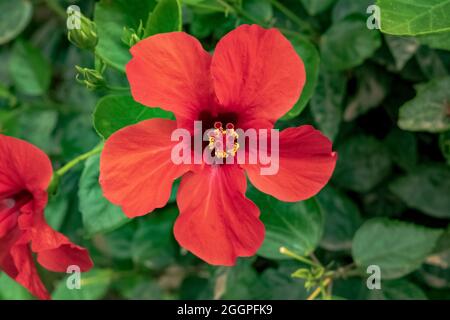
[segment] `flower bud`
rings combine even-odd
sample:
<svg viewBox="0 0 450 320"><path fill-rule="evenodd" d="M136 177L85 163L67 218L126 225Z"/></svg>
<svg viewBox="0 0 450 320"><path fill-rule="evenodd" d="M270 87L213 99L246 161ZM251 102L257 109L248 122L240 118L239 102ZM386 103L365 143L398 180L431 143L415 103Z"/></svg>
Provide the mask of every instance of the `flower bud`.
<svg viewBox="0 0 450 320"><path fill-rule="evenodd" d="M68 28L68 40L76 46L82 49L94 49L98 42L98 39L96 27L95 23L87 18L79 12L78 12L67 19L78 19L76 23L71 25L71 28Z"/></svg>
<svg viewBox="0 0 450 320"><path fill-rule="evenodd" d="M137 31L132 28L124 27L121 39L123 43L130 47L134 46L135 44L141 40L144 35L145 31L141 20L139 24Z"/></svg>

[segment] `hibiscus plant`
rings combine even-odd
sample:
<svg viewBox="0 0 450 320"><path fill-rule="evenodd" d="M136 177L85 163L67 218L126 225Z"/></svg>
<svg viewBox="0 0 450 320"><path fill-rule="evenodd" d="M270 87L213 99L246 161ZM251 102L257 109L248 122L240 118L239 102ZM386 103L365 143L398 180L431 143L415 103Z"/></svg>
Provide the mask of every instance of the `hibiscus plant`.
<svg viewBox="0 0 450 320"><path fill-rule="evenodd" d="M0 299L445 299L450 297L450 5L448 1L355 0L70 0L22 1L0 0L0 80Z"/></svg>

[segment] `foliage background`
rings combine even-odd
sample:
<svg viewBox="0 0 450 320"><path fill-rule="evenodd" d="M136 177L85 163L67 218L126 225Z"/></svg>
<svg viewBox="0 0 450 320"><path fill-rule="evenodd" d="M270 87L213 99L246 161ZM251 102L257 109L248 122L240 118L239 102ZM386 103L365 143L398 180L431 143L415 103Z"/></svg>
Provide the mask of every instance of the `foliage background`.
<svg viewBox="0 0 450 320"><path fill-rule="evenodd" d="M40 147L51 157L55 169L95 147L118 128L152 117L171 117L160 110L145 109L131 99L123 67L129 58L127 42L134 31L140 36L182 29L200 39L207 50L212 50L219 39L239 24L250 23L278 27L291 41L306 64L308 82L298 103L276 126L282 128L309 123L322 130L334 143L339 159L332 181L315 199L293 204L283 203L250 189L248 194L259 205L268 232L265 242L257 257L239 260L237 266L230 268L210 266L180 248L172 236L172 226L177 214L175 191L167 207L144 217L130 220L103 198L98 183L98 155L80 163L62 177L56 195L52 196L46 214L50 224L90 250L96 269L82 276L82 290L66 290L64 275L39 270L54 299L213 299L305 299L329 277L331 282L317 298L352 299L450 299L450 228L450 132L450 5L448 1L413 1L380 0L382 30L368 30L366 9L374 2L363 0L183 0L179 16L179 1L172 0L149 0L57 1L0 0L0 132L22 138ZM71 4L77 4L84 15L96 23L99 41L94 51L78 48L67 40L65 9ZM28 292L0 273L0 299L32 299ZM366 267L372 264L380 265L382 273L382 290L367 290L366 285ZM279 253L281 245L313 262L319 260L321 269ZM76 82L77 66L105 71L100 79L84 78L81 68ZM139 34L139 21L146 30Z"/></svg>

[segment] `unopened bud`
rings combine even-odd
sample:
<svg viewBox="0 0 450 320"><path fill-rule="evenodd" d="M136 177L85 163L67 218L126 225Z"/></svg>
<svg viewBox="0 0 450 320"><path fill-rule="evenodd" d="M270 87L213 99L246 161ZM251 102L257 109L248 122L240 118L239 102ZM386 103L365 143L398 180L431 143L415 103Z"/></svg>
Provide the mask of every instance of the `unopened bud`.
<svg viewBox="0 0 450 320"><path fill-rule="evenodd" d="M68 40L76 46L82 49L93 49L97 45L98 39L96 27L95 23L82 15L77 6L71 6L67 9L68 17L67 21L68 35Z"/></svg>
<svg viewBox="0 0 450 320"><path fill-rule="evenodd" d="M134 46L137 43L142 40L143 37L145 32L142 22L141 20L137 29L138 30L136 30L132 28L124 27L121 39L123 43L130 47Z"/></svg>

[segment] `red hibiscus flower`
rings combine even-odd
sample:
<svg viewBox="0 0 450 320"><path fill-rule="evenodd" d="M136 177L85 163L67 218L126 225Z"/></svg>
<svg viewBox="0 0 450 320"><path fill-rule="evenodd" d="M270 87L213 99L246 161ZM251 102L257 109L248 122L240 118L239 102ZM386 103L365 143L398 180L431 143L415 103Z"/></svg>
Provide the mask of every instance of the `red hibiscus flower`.
<svg viewBox="0 0 450 320"><path fill-rule="evenodd" d="M31 292L35 296L41 299L49 299L50 297L39 276L34 262L32 253L36 254L38 263L50 271L59 272L66 272L68 266L77 264L83 272L89 270L93 265L87 250L71 243L68 238L52 229L46 222L44 216L44 209L47 203L47 195L46 191L52 176L52 168L50 160L42 151L27 142L0 134L0 269Z"/></svg>
<svg viewBox="0 0 450 320"><path fill-rule="evenodd" d="M278 118L284 115L298 100L305 81L304 65L288 40L276 29L267 30L255 25L243 25L226 35L218 44L212 57L194 37L182 32L160 34L146 38L131 48L132 58L125 68L134 99L147 106L157 106L174 113L177 120L151 119L119 130L106 141L101 158L100 181L104 194L111 202L120 206L128 217L141 216L165 205L169 199L173 181L182 176L177 198L180 214L174 226L174 234L180 245L207 262L216 265L234 265L237 257L253 255L263 242L265 229L259 218L259 208L245 196L247 184L245 173L256 188L283 201L301 201L314 195L329 181L337 159L330 141L318 131L309 126L286 129L279 134L279 169L276 175L260 175L261 164L240 164L204 165L174 164L171 160L171 151L176 142L171 141L171 134L177 127L192 131L194 121L201 121L205 130L223 124L242 129L271 129Z"/></svg>

